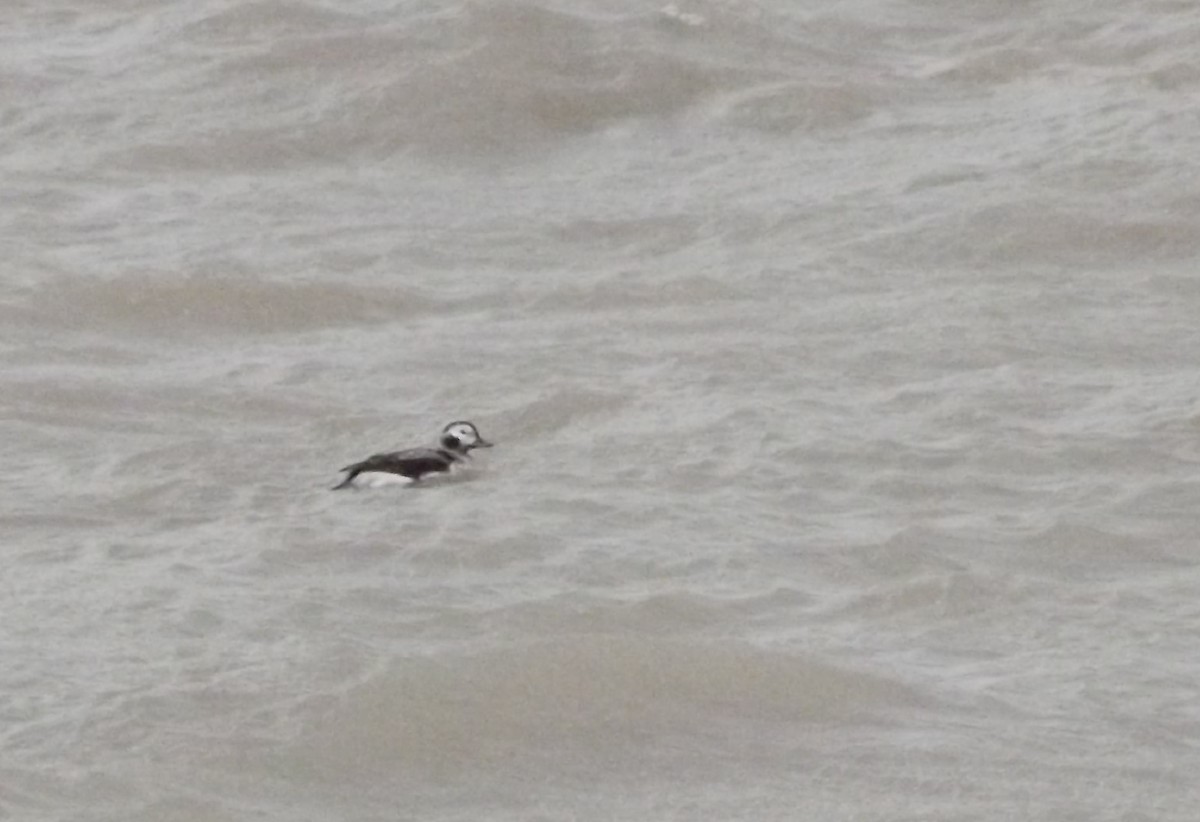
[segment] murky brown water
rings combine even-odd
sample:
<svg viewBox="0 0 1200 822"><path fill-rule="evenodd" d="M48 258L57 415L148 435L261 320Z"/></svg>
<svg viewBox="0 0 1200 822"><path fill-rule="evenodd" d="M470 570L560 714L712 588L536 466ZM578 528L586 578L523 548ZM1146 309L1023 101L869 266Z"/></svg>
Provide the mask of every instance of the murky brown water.
<svg viewBox="0 0 1200 822"><path fill-rule="evenodd" d="M1187 820L1200 809L1200 321L1200 8L1191 2L913 3L358 2L60 0L11 6L0 29L0 272L3 594L0 646L0 818L19 820ZM421 443L453 418L471 418L496 445L467 480L419 488L330 494L339 467L376 450Z"/></svg>

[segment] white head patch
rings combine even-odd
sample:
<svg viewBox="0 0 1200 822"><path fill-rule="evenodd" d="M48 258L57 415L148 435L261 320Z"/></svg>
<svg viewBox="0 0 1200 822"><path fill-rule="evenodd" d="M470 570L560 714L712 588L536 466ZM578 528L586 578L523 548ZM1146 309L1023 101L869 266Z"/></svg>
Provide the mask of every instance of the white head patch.
<svg viewBox="0 0 1200 822"><path fill-rule="evenodd" d="M475 448L484 447L490 447L491 443L484 440L472 423L465 421L457 421L449 424L444 428L441 438L441 445L448 449L465 452Z"/></svg>
<svg viewBox="0 0 1200 822"><path fill-rule="evenodd" d="M456 422L449 425L444 429L443 436L454 437L462 446L469 446L474 444L479 441L480 437L478 432L472 424L467 422Z"/></svg>

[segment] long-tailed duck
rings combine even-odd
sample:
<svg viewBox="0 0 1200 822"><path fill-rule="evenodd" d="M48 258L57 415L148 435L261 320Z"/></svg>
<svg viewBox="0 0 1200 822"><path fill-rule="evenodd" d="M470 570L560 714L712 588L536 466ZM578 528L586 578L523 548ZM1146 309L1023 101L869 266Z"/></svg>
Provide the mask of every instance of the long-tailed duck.
<svg viewBox="0 0 1200 822"><path fill-rule="evenodd" d="M473 423L466 421L454 421L445 426L436 447L407 449L395 452L376 454L341 469L347 475L333 490L351 487L375 487L392 484L411 484L430 474L445 474L469 460L469 452L475 448L492 447L493 443L484 440Z"/></svg>

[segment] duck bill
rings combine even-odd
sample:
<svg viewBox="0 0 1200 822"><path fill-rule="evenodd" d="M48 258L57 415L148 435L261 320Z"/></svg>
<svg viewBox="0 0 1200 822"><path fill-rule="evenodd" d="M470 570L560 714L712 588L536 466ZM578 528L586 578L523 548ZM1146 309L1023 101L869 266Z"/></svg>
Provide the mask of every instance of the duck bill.
<svg viewBox="0 0 1200 822"><path fill-rule="evenodd" d="M488 448L493 447L494 444L481 438L475 443L473 447L477 447Z"/></svg>

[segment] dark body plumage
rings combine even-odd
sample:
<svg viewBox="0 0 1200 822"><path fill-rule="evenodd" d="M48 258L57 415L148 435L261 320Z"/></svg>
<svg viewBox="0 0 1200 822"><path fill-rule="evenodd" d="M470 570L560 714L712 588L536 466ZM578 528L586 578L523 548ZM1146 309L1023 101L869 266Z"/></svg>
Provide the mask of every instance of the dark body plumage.
<svg viewBox="0 0 1200 822"><path fill-rule="evenodd" d="M348 474L333 490L338 490L352 485L355 478L364 471L372 471L398 474L413 480L418 480L426 474L447 472L455 462L460 461L462 457L448 450L427 448L414 448L395 452L375 454L360 462L347 466L341 470Z"/></svg>

